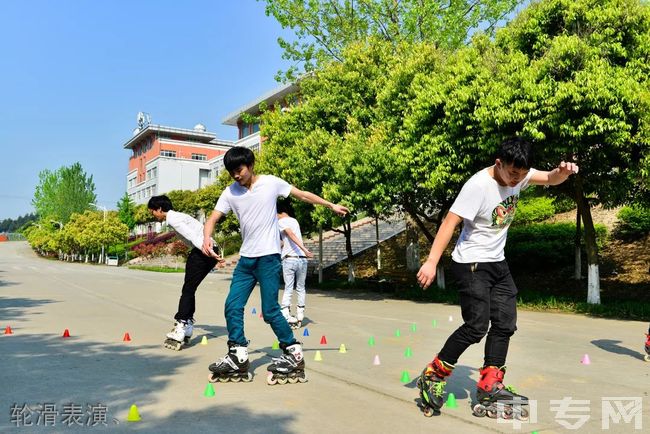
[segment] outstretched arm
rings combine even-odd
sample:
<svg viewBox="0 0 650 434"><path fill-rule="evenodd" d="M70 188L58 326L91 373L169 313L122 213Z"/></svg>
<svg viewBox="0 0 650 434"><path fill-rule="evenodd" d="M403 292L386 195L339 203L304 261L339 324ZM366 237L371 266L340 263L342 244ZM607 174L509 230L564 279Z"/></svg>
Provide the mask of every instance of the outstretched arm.
<svg viewBox="0 0 650 434"><path fill-rule="evenodd" d="M461 217L451 212L449 212L443 221L436 235L427 259L420 269L417 274L417 280L420 286L424 289L430 286L435 278L437 265L444 251L452 238L455 228L462 221Z"/></svg>
<svg viewBox="0 0 650 434"><path fill-rule="evenodd" d="M289 238L303 251L308 258L313 258L313 253L306 248L300 240L291 229L288 228L283 230L283 231L287 236Z"/></svg>
<svg viewBox="0 0 650 434"><path fill-rule="evenodd" d="M214 256L213 247L211 237L214 230L217 222L222 218L224 214L220 211L214 210L206 221L204 225L203 238L204 236L202 251L205 255L210 256Z"/></svg>
<svg viewBox="0 0 650 434"><path fill-rule="evenodd" d="M316 205L321 205L325 206L329 208L339 216L344 216L349 213L349 209L341 205L335 204L332 203L311 192L305 191L300 190L293 186L292 186L290 194L297 199L302 201L308 203Z"/></svg>
<svg viewBox="0 0 650 434"><path fill-rule="evenodd" d="M577 164L569 162L562 161L559 166L551 171L535 171L530 178L530 184L539 185L557 185L563 183L570 175L578 173L579 169Z"/></svg>

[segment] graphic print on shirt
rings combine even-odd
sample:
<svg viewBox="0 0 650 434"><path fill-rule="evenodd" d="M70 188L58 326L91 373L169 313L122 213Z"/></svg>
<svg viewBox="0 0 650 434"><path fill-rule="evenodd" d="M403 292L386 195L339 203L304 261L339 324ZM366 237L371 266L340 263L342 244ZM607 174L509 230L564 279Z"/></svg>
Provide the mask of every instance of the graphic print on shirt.
<svg viewBox="0 0 650 434"><path fill-rule="evenodd" d="M496 206L492 213L492 227L496 227L501 228L509 225L513 221L516 211L516 207L518 200L518 194L510 196Z"/></svg>

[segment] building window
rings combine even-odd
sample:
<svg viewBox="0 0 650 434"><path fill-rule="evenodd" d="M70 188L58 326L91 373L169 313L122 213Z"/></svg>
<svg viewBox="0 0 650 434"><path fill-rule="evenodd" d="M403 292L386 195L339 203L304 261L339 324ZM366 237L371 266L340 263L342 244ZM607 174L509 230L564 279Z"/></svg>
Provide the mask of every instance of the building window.
<svg viewBox="0 0 650 434"><path fill-rule="evenodd" d="M192 153L191 155L191 159L194 160L204 161L207 160L207 156L204 154L198 154Z"/></svg>
<svg viewBox="0 0 650 434"><path fill-rule="evenodd" d="M161 150L161 151L160 155L164 157L176 157L176 151L166 150Z"/></svg>
<svg viewBox="0 0 650 434"><path fill-rule="evenodd" d="M156 184L153 184L151 187L151 196L156 195Z"/></svg>
<svg viewBox="0 0 650 434"><path fill-rule="evenodd" d="M252 130L251 134L253 134L259 131L260 127L259 128L259 123L254 123L252 126Z"/></svg>
<svg viewBox="0 0 650 434"><path fill-rule="evenodd" d="M146 174L146 178L148 181L151 177L151 170L149 170L151 169L147 170Z"/></svg>
<svg viewBox="0 0 650 434"><path fill-rule="evenodd" d="M151 169L152 173L152 178L156 178L157 176L157 167L155 167Z"/></svg>

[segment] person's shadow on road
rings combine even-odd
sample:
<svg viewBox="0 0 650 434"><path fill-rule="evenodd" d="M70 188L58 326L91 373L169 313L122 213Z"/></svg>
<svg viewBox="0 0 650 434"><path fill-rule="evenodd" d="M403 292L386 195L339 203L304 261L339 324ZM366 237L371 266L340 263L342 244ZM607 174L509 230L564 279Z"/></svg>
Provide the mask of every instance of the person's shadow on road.
<svg viewBox="0 0 650 434"><path fill-rule="evenodd" d="M596 340L592 340L591 343L599 348L608 352L617 354L626 355L640 360L644 360L644 354L619 345L621 342L620 340L604 339L600 339ZM643 347L643 343L640 339L640 347Z"/></svg>

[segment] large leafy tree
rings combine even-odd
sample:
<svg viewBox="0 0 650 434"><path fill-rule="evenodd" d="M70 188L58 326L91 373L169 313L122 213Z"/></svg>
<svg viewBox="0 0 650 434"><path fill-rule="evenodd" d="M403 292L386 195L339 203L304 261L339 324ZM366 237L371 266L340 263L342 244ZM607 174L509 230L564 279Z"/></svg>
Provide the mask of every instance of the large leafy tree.
<svg viewBox="0 0 650 434"><path fill-rule="evenodd" d="M488 33L492 33L498 25L521 1L516 0L343 0L257 0L266 2L266 14L275 17L282 27L292 29L297 39L290 41L279 37L278 42L284 51L284 58L301 64L306 71L310 71L332 60L343 61L345 47L354 42L362 41L370 37L377 37L394 45L404 42L419 42L426 41L442 48L457 48L466 43L472 31L479 28ZM283 75L291 79L299 70L295 65Z"/></svg>
<svg viewBox="0 0 650 434"><path fill-rule="evenodd" d="M126 192L117 203L118 214L119 220L127 226L129 230L133 230L136 224L135 215L135 210L136 206L133 200L129 196Z"/></svg>
<svg viewBox="0 0 650 434"><path fill-rule="evenodd" d="M92 175L87 175L79 162L69 166L64 166L54 171L45 169L39 173L39 183L36 188L32 203L41 218L57 220L65 224L73 213L81 213L90 208L89 204L94 203L96 199L95 188Z"/></svg>

